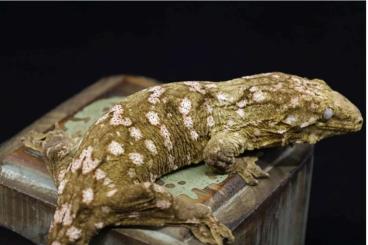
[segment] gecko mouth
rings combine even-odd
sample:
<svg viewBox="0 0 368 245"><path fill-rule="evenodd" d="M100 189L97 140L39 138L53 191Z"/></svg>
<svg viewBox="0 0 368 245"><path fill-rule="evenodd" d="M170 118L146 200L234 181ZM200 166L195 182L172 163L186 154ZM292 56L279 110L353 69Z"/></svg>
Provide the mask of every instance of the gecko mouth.
<svg viewBox="0 0 368 245"><path fill-rule="evenodd" d="M331 123L325 124L321 123L317 124L318 128L322 129L326 129L332 131L351 132L355 132L360 130L362 126L362 120L361 122L355 123L343 123L335 124Z"/></svg>

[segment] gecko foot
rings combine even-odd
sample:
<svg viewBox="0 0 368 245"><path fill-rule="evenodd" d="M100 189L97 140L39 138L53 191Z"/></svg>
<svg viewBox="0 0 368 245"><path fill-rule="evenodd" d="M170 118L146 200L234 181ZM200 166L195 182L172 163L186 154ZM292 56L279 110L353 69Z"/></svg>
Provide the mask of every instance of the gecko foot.
<svg viewBox="0 0 368 245"><path fill-rule="evenodd" d="M223 245L225 240L225 243L233 243L235 238L234 237L231 231L231 230L221 223L217 221L215 217L211 216L210 216L205 220L200 223L200 224L189 227L195 237L203 243L206 244Z"/></svg>
<svg viewBox="0 0 368 245"><path fill-rule="evenodd" d="M235 164L232 166L232 170L230 172L236 173L240 175L246 183L246 184L251 185L253 186L258 184L257 178L265 178L269 177L269 174L260 168L255 162L259 159L256 157L242 157L240 158L236 158Z"/></svg>
<svg viewBox="0 0 368 245"><path fill-rule="evenodd" d="M222 245L224 241L230 243L234 241L234 237L230 229L221 223L214 217L210 208L204 204L198 203L193 204L193 203L182 198L175 198L175 202L174 207L177 219L183 221L187 228L189 228L195 237L203 243L205 244Z"/></svg>

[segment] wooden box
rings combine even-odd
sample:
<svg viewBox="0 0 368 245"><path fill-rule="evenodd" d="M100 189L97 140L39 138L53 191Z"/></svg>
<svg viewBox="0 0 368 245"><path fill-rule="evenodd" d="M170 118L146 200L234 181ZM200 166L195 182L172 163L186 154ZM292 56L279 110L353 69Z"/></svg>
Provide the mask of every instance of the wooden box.
<svg viewBox="0 0 368 245"><path fill-rule="evenodd" d="M184 195L194 201L200 201L212 207L217 218L233 230L236 238L235 244L260 244L299 245L304 244L313 159L313 147L309 145L296 145L288 147L264 150L255 153L260 156L259 164L269 172L271 178L258 181L259 185L252 187L246 185L238 175L217 175L212 172L203 164L178 171L160 179L158 183L165 186L173 195ZM80 137L90 124L112 104L122 97L149 86L157 84L154 80L142 77L124 76L114 76L99 81L45 115L0 147L0 225L12 230L37 244L45 244L48 230L55 209L56 195L56 189L49 175L43 162L24 148L19 139L33 129L40 132L48 130L57 122L64 127L66 131L74 137ZM172 227L139 229L132 227L130 228L106 229L93 239L92 244L201 244L189 232L186 228Z"/></svg>

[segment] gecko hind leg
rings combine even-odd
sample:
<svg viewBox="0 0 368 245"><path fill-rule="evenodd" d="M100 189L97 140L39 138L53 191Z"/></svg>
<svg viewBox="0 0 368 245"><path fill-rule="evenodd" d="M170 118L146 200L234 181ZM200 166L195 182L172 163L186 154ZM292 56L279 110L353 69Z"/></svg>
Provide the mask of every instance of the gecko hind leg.
<svg viewBox="0 0 368 245"><path fill-rule="evenodd" d="M185 199L172 196L164 187L150 182L144 182L144 183L126 186L123 191L123 199L120 195L116 195L117 199L113 198L109 200L108 206L114 211L116 219L112 225L121 226L129 225L150 226L179 225L189 228L195 237L202 242L206 244L222 245L224 241L232 242L234 239L231 230L221 223L214 217L210 208L203 204L191 202Z"/></svg>

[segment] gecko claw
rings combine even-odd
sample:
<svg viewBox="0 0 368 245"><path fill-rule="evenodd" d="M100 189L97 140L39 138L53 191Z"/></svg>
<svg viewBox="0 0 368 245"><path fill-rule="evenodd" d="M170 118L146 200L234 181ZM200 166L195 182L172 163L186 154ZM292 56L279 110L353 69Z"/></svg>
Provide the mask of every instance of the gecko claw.
<svg viewBox="0 0 368 245"><path fill-rule="evenodd" d="M247 184L253 186L258 184L258 182L256 178L265 178L269 177L269 174L260 168L255 162L259 159L256 157L243 157L241 158L237 158L235 163L231 171L232 172L239 174L246 183Z"/></svg>

